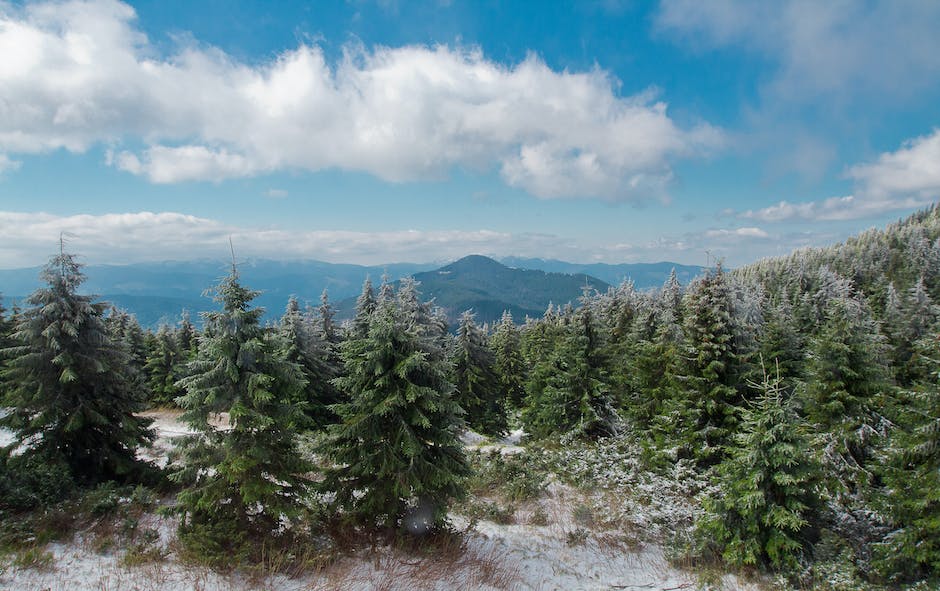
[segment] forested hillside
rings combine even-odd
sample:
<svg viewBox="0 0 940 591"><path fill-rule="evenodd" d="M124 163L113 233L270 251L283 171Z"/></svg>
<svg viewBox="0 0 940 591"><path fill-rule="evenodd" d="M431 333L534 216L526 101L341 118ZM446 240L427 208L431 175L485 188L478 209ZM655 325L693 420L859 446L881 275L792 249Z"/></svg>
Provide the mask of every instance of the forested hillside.
<svg viewBox="0 0 940 591"><path fill-rule="evenodd" d="M237 266L214 289L216 310L205 315L201 333L188 318L154 332L142 329L133 317L77 294L84 276L71 254L60 252L43 271L43 286L15 311L3 311L2 425L14 438L0 455L0 500L6 549L31 544L43 510L92 495L103 486L147 485L163 492L179 518L178 539L187 553L214 565L251 564L277 545L312 547L335 554L378 532L419 544L445 533L454 514L496 519L500 512L480 501L512 486L514 500L538 496L549 478L588 490L609 492L607 506L630 499L633 512L672 499L675 509L642 540L666 546L675 564L756 574L770 588L874 589L937 584L940 576L940 323L940 207L935 206L897 223L827 248L804 250L730 271L718 265L685 286L674 275L657 291L640 291L631 283L583 293L578 307L553 307L519 327L509 310L486 330L470 310L452 326L444 310L424 300L428 294L444 300L449 278L465 275L487 294L505 286L461 267L489 263L467 258L420 280L363 284L352 319L341 323L327 298L306 310L291 298L279 323L266 327ZM153 405L180 407L190 430L164 470L142 461L130 452L153 436L138 411ZM495 441L521 427L525 448L517 463L471 455L459 439L468 428ZM609 527L619 531L633 518L626 509ZM219 415L228 418L225 429L212 426ZM571 543L591 535L579 528Z"/></svg>

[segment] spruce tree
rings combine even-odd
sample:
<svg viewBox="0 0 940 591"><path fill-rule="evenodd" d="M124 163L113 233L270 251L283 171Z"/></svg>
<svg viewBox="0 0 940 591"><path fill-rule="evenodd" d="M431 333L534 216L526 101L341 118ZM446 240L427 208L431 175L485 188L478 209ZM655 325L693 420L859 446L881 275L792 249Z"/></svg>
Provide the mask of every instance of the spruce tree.
<svg viewBox="0 0 940 591"><path fill-rule="evenodd" d="M350 338L360 338L368 334L371 317L376 307L376 299L371 279L367 276L364 281L361 293L357 298L356 307L356 313L351 325L350 332L351 330Z"/></svg>
<svg viewBox="0 0 940 591"><path fill-rule="evenodd" d="M178 496L182 535L206 526L232 524L240 531L268 532L277 527L282 519L294 517L302 508L308 485L306 475L313 467L298 454L295 435L309 426L301 399L305 383L300 367L286 358L284 343L275 332L266 332L260 324L263 309L249 307L257 293L242 286L234 263L231 272L215 289L215 299L222 309L204 314L205 327L197 358L189 365L189 375L179 382L186 392L179 400L185 411L183 418L196 433L182 440L180 469L170 477L185 486ZM228 425L217 428L211 424L210 417L228 413Z"/></svg>
<svg viewBox="0 0 940 591"><path fill-rule="evenodd" d="M190 316L188 311L184 310L182 313L181 318L176 334L177 346L186 362L191 361L195 356L198 349L198 334L191 321Z"/></svg>
<svg viewBox="0 0 940 591"><path fill-rule="evenodd" d="M538 381L532 381L522 414L522 420L527 433L537 438L565 435L588 439L595 439L617 434L619 421L608 382L599 335L590 309L583 308L575 314L572 325L568 327L558 346L532 370Z"/></svg>
<svg viewBox="0 0 940 591"><path fill-rule="evenodd" d="M149 382L150 402L157 406L175 406L177 397L182 394L182 390L177 383L182 376L182 366L186 361L180 348L176 336L166 325L162 325L154 337L150 352L147 358L144 370Z"/></svg>
<svg viewBox="0 0 940 591"><path fill-rule="evenodd" d="M932 334L920 340L914 347L928 377L906 395L907 403L899 420L904 427L894 430L883 473L885 486L880 508L890 519L894 529L875 550L883 572L891 577L912 580L923 574L940 576L940 327L935 327Z"/></svg>
<svg viewBox="0 0 940 591"><path fill-rule="evenodd" d="M299 366L306 382L306 386L299 402L305 406L307 415L317 429L335 421L335 415L329 410L329 406L339 401L337 392L331 381L336 375L329 363L327 345L316 333L310 322L302 316L297 299L291 296L279 326L279 333L286 348L285 353L287 360Z"/></svg>
<svg viewBox="0 0 940 591"><path fill-rule="evenodd" d="M669 445L677 446L681 455L695 458L703 466L713 465L721 460L726 446L736 428L738 406L741 398L736 388L738 382L737 367L738 359L735 348L729 288L720 264L714 271L692 284L685 298L683 347L676 377L678 388L665 404L664 425L673 438Z"/></svg>
<svg viewBox="0 0 940 591"><path fill-rule="evenodd" d="M41 276L46 285L32 294L26 301L29 307L18 316L13 337L15 345L3 351L10 364L5 372L9 387L0 404L11 411L0 420L0 426L12 430L17 441L26 442L20 450L24 461L67 465L71 477L80 484L92 484L113 479L124 480L138 475L142 465L136 458L137 447L149 444L152 437L148 421L133 414L143 409L143 399L128 374L129 356L109 335L105 319L107 305L77 292L85 278L75 257L62 249L43 269Z"/></svg>
<svg viewBox="0 0 940 591"><path fill-rule="evenodd" d="M863 466L870 458L872 447L871 438L878 434L877 424L880 420L877 415L886 404L890 386L885 360L884 345L879 331L859 300L841 297L830 300L825 313L825 320L818 335L811 339L806 366L805 386L802 391L804 413L826 441L825 447L829 460L834 463L830 467L852 491L866 473Z"/></svg>
<svg viewBox="0 0 940 591"><path fill-rule="evenodd" d="M348 397L350 401L334 407L342 422L328 427L328 436L320 451L333 463L326 471L322 488L335 494L336 503L354 519L363 523L420 532L443 523L449 502L465 495L463 480L470 471L458 434L463 425L462 411L454 397L453 386L447 379L448 367L442 351L433 340L422 337L420 328L403 315L393 299L386 298L369 314L368 333L345 340L340 349L347 373L334 381ZM357 317L364 317L365 310L357 310Z"/></svg>
<svg viewBox="0 0 940 591"><path fill-rule="evenodd" d="M704 500L705 513L696 526L705 543L717 550L725 560L734 565L766 565L776 569L797 567L810 544L813 524L820 502L818 497L819 467L811 461L811 442L804 424L787 395L779 375L770 378L765 371L762 382L755 385L761 393L752 404L742 409L739 432L735 433L728 457L717 468L718 493Z"/></svg>
<svg viewBox="0 0 940 591"><path fill-rule="evenodd" d="M522 355L520 334L509 311L504 311L500 322L490 340L490 347L494 356L494 369L500 384L502 396L510 407L517 409L521 408L525 395L525 385L527 368Z"/></svg>
<svg viewBox="0 0 940 591"><path fill-rule="evenodd" d="M456 399L466 413L465 419L469 426L482 434L499 436L505 434L507 427L505 401L495 369L495 358L486 345L484 333L475 322L473 313L468 310L462 314L451 354L452 374Z"/></svg>

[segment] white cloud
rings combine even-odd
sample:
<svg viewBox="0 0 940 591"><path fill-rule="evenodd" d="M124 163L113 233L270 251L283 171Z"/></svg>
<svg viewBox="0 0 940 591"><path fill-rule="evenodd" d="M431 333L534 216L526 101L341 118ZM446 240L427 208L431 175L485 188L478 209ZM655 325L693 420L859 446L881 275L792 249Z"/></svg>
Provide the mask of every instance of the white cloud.
<svg viewBox="0 0 940 591"><path fill-rule="evenodd" d="M60 216L44 213L0 212L0 268L15 268L40 264L54 251L61 233L71 236L72 249L93 263L119 263L200 258L223 258L227 256L230 237L240 256L279 259L315 259L337 262L377 264L399 261L423 262L456 258L472 253L497 255L516 254L531 256L542 254L559 255L568 248L567 241L555 236L539 234L513 234L488 230L407 230L380 232L366 232L335 230L296 231L274 228L255 228L235 226L210 219L170 212L157 213L145 212L113 214Z"/></svg>
<svg viewBox="0 0 940 591"><path fill-rule="evenodd" d="M796 102L813 102L823 95L849 101L862 95L897 100L917 97L924 88L936 87L940 66L940 3L850 0L819 2L804 0L784 0L777 2L755 2L747 0L662 0L656 23L661 31L678 35L701 47L722 47L742 45L777 62L778 70L766 89L777 97Z"/></svg>
<svg viewBox="0 0 940 591"><path fill-rule="evenodd" d="M454 167L499 170L506 182L540 197L599 197L615 200L664 197L674 159L704 154L722 143L722 132L705 124L687 128L678 126L651 92L625 98L618 95L619 83L601 70L582 72L554 71L534 55L511 67L488 60L479 50L447 47L347 47L343 59L330 65L318 46L303 45L261 65L242 63L212 47L184 45L173 55L162 58L136 26L134 9L113 0L30 3L20 9L0 3L0 151L8 153L40 153L60 148L78 152L104 142L113 147L110 164L158 183L236 178L284 170L342 169L364 171L393 182L443 177ZM144 143L142 151L122 145Z"/></svg>
<svg viewBox="0 0 940 591"><path fill-rule="evenodd" d="M671 260L679 263L704 264L706 252L722 257L731 265L739 265L772 254L783 254L796 247L825 243L819 234L771 235L757 227L718 229L661 238L646 242L587 242L550 234L524 233L516 234L485 229L473 230L401 230L381 232L365 232L338 230L297 230L244 227L175 212L142 212L63 216L50 214L0 211L0 268L17 268L41 264L57 249L59 236L63 233L70 237L70 248L90 263L125 263L145 261L208 259L228 259L230 237L239 257L282 260L311 259L345 263L376 264L405 261L426 262L454 260L471 253L500 257L512 255L587 262L592 261L615 263Z"/></svg>
<svg viewBox="0 0 940 591"><path fill-rule="evenodd" d="M860 184L864 194L875 199L894 199L901 197L917 200L933 200L940 197L940 129L935 129L929 135L906 141L898 151L881 154L876 162L852 166L848 172L848 176Z"/></svg>
<svg viewBox="0 0 940 591"><path fill-rule="evenodd" d="M0 153L0 175L4 175L2 174L9 171L16 171L20 166L20 162L10 159L6 154Z"/></svg>
<svg viewBox="0 0 940 591"><path fill-rule="evenodd" d="M286 198L289 194L287 190L274 188L270 188L263 194L267 197L271 199L281 199Z"/></svg>
<svg viewBox="0 0 940 591"><path fill-rule="evenodd" d="M792 203L784 201L762 209L743 212L738 217L766 222L780 222L797 220L816 221L832 221L849 220L871 217L897 210L923 207L940 199L940 129L935 129L931 134L905 141L898 151L882 153L874 162L852 166L847 170L847 176L855 181L855 193L851 195L801 203Z"/></svg>

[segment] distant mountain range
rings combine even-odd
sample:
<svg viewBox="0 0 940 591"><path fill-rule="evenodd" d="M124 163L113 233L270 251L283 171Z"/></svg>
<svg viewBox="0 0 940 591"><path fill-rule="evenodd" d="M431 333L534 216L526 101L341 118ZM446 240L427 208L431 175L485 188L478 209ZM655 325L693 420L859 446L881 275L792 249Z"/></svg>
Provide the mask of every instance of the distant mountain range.
<svg viewBox="0 0 940 591"><path fill-rule="evenodd" d="M376 286L386 272L392 281L408 276L418 279L424 299L434 298L454 319L464 310L473 308L479 322L497 320L504 310L510 310L518 322L527 316L541 316L550 302L560 305L577 301L585 284L601 291L630 277L639 289L661 286L674 266L683 285L700 272L702 268L666 263L626 265L577 264L551 260L511 258L503 259L503 264L487 257L472 255L448 265L403 263L371 266L326 263L317 261L292 261L252 260L238 264L244 285L261 292L255 302L267 310L266 319L273 320L280 316L290 295L295 295L303 303L317 305L322 291L326 289L343 316L349 314L366 276L371 276ZM215 309L215 303L203 293L229 272L230 264L217 261L191 261L113 265L91 265L85 268L87 279L82 289L135 315L143 326L155 327L163 323L175 324L185 308L197 322L200 312ZM40 286L39 267L0 271L0 291L8 308Z"/></svg>

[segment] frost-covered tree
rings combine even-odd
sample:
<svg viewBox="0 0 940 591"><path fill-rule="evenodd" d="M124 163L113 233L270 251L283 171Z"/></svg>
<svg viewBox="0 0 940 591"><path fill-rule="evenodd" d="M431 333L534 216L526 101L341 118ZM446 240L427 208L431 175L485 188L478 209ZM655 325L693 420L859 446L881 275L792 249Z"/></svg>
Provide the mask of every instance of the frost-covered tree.
<svg viewBox="0 0 940 591"><path fill-rule="evenodd" d="M684 308L684 339L676 377L678 387L676 392L665 404L663 422L666 431L673 438L668 447L677 446L681 455L696 458L702 465L712 465L721 460L732 433L736 430L741 397L736 387L739 381L738 355L735 346L729 286L720 264L716 269L692 284L685 297Z"/></svg>
<svg viewBox="0 0 940 591"><path fill-rule="evenodd" d="M370 278L366 277L363 284L361 292L357 299L356 306L356 312L350 328L351 334L347 336L350 338L360 338L368 334L371 317L376 307L376 301L374 289Z"/></svg>
<svg viewBox="0 0 940 591"><path fill-rule="evenodd" d="M583 308L574 315L574 319L555 348L533 368L532 374L536 379L531 381L522 415L522 420L527 433L538 439L554 435L567 435L590 439L615 435L619 428L619 420L607 378L600 339L593 315L589 309Z"/></svg>
<svg viewBox="0 0 940 591"><path fill-rule="evenodd" d="M162 325L154 336L144 368L149 384L150 399L152 404L160 406L172 406L176 404L175 399L183 392L177 383L182 376L183 364L187 361L179 346L177 337L166 325Z"/></svg>
<svg viewBox="0 0 940 591"><path fill-rule="evenodd" d="M335 494L336 503L357 521L415 532L440 525L446 516L448 504L464 495L464 479L470 471L458 433L463 426L462 411L454 396L443 351L403 314L393 299L385 298L371 314L367 333L344 341L340 348L347 372L334 382L349 398L348 402L333 406L341 422L328 428L328 436L320 450L332 463L325 471L323 488Z"/></svg>
<svg viewBox="0 0 940 591"><path fill-rule="evenodd" d="M5 372L9 389L4 394L0 406L9 408L10 412L0 420L0 426L12 430L17 441L24 442L20 450L23 458L38 457L41 462L65 464L74 480L81 484L91 484L112 479L125 480L133 477L142 466L136 457L137 447L148 444L152 437L148 421L135 415L143 406L144 400L128 375L128 353L110 337L105 319L107 305L77 292L85 278L75 257L62 249L43 269L41 277L45 284L26 300L28 306L17 318L13 335L14 345L3 352L10 364Z"/></svg>
<svg viewBox="0 0 940 591"><path fill-rule="evenodd" d="M297 298L290 297L285 312L281 319L278 331L285 348L285 359L301 368L306 385L299 401L303 404L314 426L321 428L327 424L334 422L336 418L329 406L339 401L339 396L331 381L337 375L330 363L327 343L321 339L312 326L301 312Z"/></svg>
<svg viewBox="0 0 940 591"><path fill-rule="evenodd" d="M856 482L859 476L859 471L870 457L871 438L879 433L876 428L879 420L875 415L883 406L890 387L882 337L862 302L853 298L835 298L830 300L826 309L825 320L819 332L810 342L805 371L805 387L802 392L804 412L809 420L827 441L827 456L838 463L830 468L839 470L848 469L846 482Z"/></svg>
<svg viewBox="0 0 940 591"><path fill-rule="evenodd" d="M181 317L176 333L177 346L186 361L191 361L195 356L198 349L198 334L192 322L188 311L183 310Z"/></svg>
<svg viewBox="0 0 940 591"><path fill-rule="evenodd" d="M505 400L495 367L495 358L487 346L484 333L476 323L474 313L469 310L463 313L459 321L458 331L451 350L450 359L456 399L465 412L465 419L469 426L482 434L499 436L506 432L507 426Z"/></svg>
<svg viewBox="0 0 940 591"><path fill-rule="evenodd" d="M728 456L717 468L718 493L704 500L705 513L697 524L700 536L728 562L737 565L768 565L774 568L794 568L806 553L820 502L818 497L819 467L811 459L811 441L804 423L787 397L780 376L771 377L764 372L763 381L756 385L760 394L754 402L742 409L740 427L733 437Z"/></svg>
<svg viewBox="0 0 940 591"><path fill-rule="evenodd" d="M182 534L204 525L232 523L240 530L271 531L285 518L294 517L302 508L308 484L305 474L313 468L297 451L296 434L309 426L301 400L305 382L300 367L287 358L285 345L275 332L266 332L260 324L263 309L250 307L251 300L258 294L241 285L235 265L231 272L215 289L215 299L222 309L204 314L205 328L197 358L190 364L188 376L179 382L186 392L179 400L185 411L183 418L196 433L181 440L179 469L170 477L185 487L178 495ZM228 425L217 428L209 418L228 415Z"/></svg>
<svg viewBox="0 0 940 591"><path fill-rule="evenodd" d="M505 311L500 322L490 340L489 344L494 356L494 366L504 398L510 406L517 409L521 407L525 396L525 385L527 370L522 354L520 334L509 311Z"/></svg>
<svg viewBox="0 0 940 591"><path fill-rule="evenodd" d="M902 417L907 428L894 430L883 476L885 485L882 510L890 519L894 528L884 541L876 548L881 567L889 575L903 579L916 579L918 574L940 575L940 330L934 329L933 334L920 340L915 347L929 377L907 395Z"/></svg>

